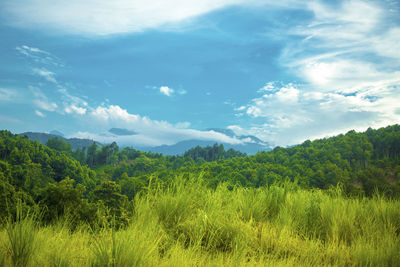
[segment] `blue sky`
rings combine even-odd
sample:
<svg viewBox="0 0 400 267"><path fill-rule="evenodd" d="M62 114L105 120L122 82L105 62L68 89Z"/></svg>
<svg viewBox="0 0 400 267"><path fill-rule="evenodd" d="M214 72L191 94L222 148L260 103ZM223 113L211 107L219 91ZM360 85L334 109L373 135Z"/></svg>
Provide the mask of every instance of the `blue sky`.
<svg viewBox="0 0 400 267"><path fill-rule="evenodd" d="M105 142L117 141L122 144L138 146L152 146L192 139L212 140L238 144L242 141L211 131L203 131L208 128L230 128L238 134L251 134L274 145L292 145L303 141L371 127L376 128L400 122L400 1L305 1L283 0L279 1L259 0L157 0L71 1L39 0L3 0L0 4L0 128L15 132L59 130L68 136L91 138ZM113 127L125 128L137 132L134 136L115 137L106 132Z"/></svg>

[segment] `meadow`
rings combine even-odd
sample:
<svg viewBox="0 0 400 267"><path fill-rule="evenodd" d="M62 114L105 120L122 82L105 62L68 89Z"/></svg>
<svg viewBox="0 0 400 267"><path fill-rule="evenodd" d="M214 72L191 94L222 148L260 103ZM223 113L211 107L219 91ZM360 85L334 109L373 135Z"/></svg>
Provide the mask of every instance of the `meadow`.
<svg viewBox="0 0 400 267"><path fill-rule="evenodd" d="M222 183L215 190L207 187L202 178L193 176L188 179L178 177L166 187L150 185L134 198L134 213L127 226L118 229L110 223L94 227L83 223L73 228L67 214L51 224L40 223L38 212L20 212L16 219L5 219L0 231L0 266L400 266L400 202L377 193L372 197L345 197L340 186L323 191L318 189L306 190L292 183L282 183L260 188L229 187Z"/></svg>

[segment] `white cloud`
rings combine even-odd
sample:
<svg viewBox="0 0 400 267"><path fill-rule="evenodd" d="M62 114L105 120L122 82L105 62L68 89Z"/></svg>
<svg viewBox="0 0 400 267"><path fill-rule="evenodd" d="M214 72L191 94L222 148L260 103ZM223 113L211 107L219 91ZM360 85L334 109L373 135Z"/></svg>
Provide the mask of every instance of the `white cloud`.
<svg viewBox="0 0 400 267"><path fill-rule="evenodd" d="M242 111L246 109L246 107L244 106L240 106L240 107L233 109L236 111Z"/></svg>
<svg viewBox="0 0 400 267"><path fill-rule="evenodd" d="M174 92L175 91L167 86L161 86L159 89L161 93L167 96L171 96Z"/></svg>
<svg viewBox="0 0 400 267"><path fill-rule="evenodd" d="M338 9L318 1L309 2L308 7L315 15L315 20L308 25L297 27L289 33L306 37L301 44L289 44L282 56L281 61L295 72L298 76L306 79L315 89L327 91L358 91L362 87L368 87L368 83L374 83L378 81L396 81L400 76L400 57L398 52L400 48L400 27L385 23L390 15L380 6L373 2L353 0L340 3Z"/></svg>
<svg viewBox="0 0 400 267"><path fill-rule="evenodd" d="M161 121L153 120L147 117L129 113L126 109L124 109L117 105L111 105L107 106L99 106L92 109L82 118L87 125L91 125L96 130L97 134L92 134L89 131L77 133L75 137L85 137L107 142L112 140L117 141L121 144L137 145L142 146L153 146L165 144L171 145L184 140L209 140L217 142L221 142L235 144L239 144L244 141L229 137L221 133L210 131L201 131L187 128L191 125L186 122L172 124L165 121ZM126 128L133 129L137 134L133 136L118 137L105 134L98 134L101 131L106 132L111 127Z"/></svg>
<svg viewBox="0 0 400 267"><path fill-rule="evenodd" d="M9 89L4 88L0 88L0 102L6 102L14 100L17 95L16 91Z"/></svg>
<svg viewBox="0 0 400 267"><path fill-rule="evenodd" d="M379 87L379 94L377 96L376 87L366 88L362 91L350 94L346 94L339 92L325 92L291 89L289 90L297 90L296 101L288 100L281 97L288 89L293 87L293 85L274 88L274 92L265 94L262 96L253 100L247 107L246 111L249 116L255 119L262 119L263 123L255 124L247 129L247 133L255 135L276 145L289 145L298 143L308 139L319 138L331 135L345 132L351 129L364 130L369 127L380 127L400 122L400 117L398 99L400 99L400 86L387 86ZM243 133L243 129L232 126L232 130L237 129Z"/></svg>
<svg viewBox="0 0 400 267"><path fill-rule="evenodd" d="M230 0L205 0L201 1L189 0L152 0L154 1L138 0L133 1L125 0L104 1L92 0L83 1L79 0L70 0L67 5L63 1L43 0L3 0L1 6L7 16L9 22L16 26L23 27L42 27L51 28L75 34L104 35L119 33L138 32L151 28L159 27L164 25L179 22L224 7L240 3L253 2L260 2L258 1Z"/></svg>
<svg viewBox="0 0 400 267"><path fill-rule="evenodd" d="M35 110L35 114L40 117L45 117L45 115L41 112L37 110Z"/></svg>
<svg viewBox="0 0 400 267"><path fill-rule="evenodd" d="M43 110L50 111L55 111L58 107L59 106L55 103L50 101L46 95L38 88L30 86L29 88L34 96L33 103L35 106Z"/></svg>
<svg viewBox="0 0 400 267"><path fill-rule="evenodd" d="M235 135L239 136L247 134L246 133L246 132L241 126L237 125L231 125L226 128L232 130L235 134Z"/></svg>
<svg viewBox="0 0 400 267"><path fill-rule="evenodd" d="M390 58L394 58L398 60L400 60L400 27L393 27L383 34L383 35L372 38L372 44L371 42L372 47L376 52L378 54L382 56Z"/></svg>
<svg viewBox="0 0 400 267"><path fill-rule="evenodd" d="M64 108L64 112L68 114L72 114L74 113L80 115L86 114L89 108L90 109L89 105L86 100L85 100L80 97L75 96L70 93L69 92L66 88L59 86L58 92L62 95L60 97L63 102Z"/></svg>
<svg viewBox="0 0 400 267"><path fill-rule="evenodd" d="M33 54L44 54L48 55L49 53L38 48L32 47L30 47L26 45L21 45L23 46L17 46L16 49L18 51L22 54L26 55L27 56L33 56Z"/></svg>
<svg viewBox="0 0 400 267"><path fill-rule="evenodd" d="M55 76L55 73L47 70L43 68L39 69L40 68L33 68L33 72L37 75L38 75L46 79L48 81L57 84L57 82L54 76Z"/></svg>
<svg viewBox="0 0 400 267"><path fill-rule="evenodd" d="M37 99L32 102L39 108L48 111L55 111L57 108L58 107L56 103L49 102L45 100L41 99Z"/></svg>
<svg viewBox="0 0 400 267"><path fill-rule="evenodd" d="M85 108L79 107L73 104L69 106L66 106L64 109L64 111L68 114L70 114L75 113L79 115L83 115L86 114L87 109Z"/></svg>
<svg viewBox="0 0 400 267"><path fill-rule="evenodd" d="M35 47L31 47L27 45L20 45L22 46L17 46L15 49L22 55L32 60L37 63L54 66L59 67L63 67L64 65L59 58L46 51L43 50Z"/></svg>
<svg viewBox="0 0 400 267"><path fill-rule="evenodd" d="M303 0L283 0L279 1L267 0L157 0L150 1L144 0L115 0L111 1L97 0L70 0L67 5L63 1L45 0L4 0L0 2L0 8L6 15L8 23L17 27L30 28L39 29L37 28L51 29L60 32L91 36L131 33L132 32L141 32L148 29L161 28L171 30L178 30L184 28L190 23L193 18L224 8L236 5L252 6L255 5L267 5L282 8L299 8L304 7L307 1Z"/></svg>

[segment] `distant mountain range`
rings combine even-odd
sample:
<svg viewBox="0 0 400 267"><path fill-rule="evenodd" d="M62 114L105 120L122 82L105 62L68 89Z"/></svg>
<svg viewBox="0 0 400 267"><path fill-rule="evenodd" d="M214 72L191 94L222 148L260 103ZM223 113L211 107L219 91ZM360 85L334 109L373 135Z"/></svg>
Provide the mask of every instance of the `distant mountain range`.
<svg viewBox="0 0 400 267"><path fill-rule="evenodd" d="M243 141L243 144L232 144L214 141L196 140L185 140L172 145L164 145L153 147L135 147L136 149L156 153L161 153L164 155L181 155L188 150L197 146L205 147L214 145L216 143L223 144L226 150L231 148L250 155L255 154L261 151L268 151L273 148L267 143L252 135L236 135L231 129L209 128L204 131L212 131L221 133L232 138L235 138ZM91 146L95 141L98 145L102 145L101 143L90 139L70 138L65 138L61 132L57 131L51 131L50 133L28 132L22 133L19 135L26 135L30 140L37 141L43 144L47 143L48 139L56 137L61 139L71 144L72 148L75 149ZM134 131L121 128L111 128L108 132L116 136L127 136L137 134Z"/></svg>
<svg viewBox="0 0 400 267"><path fill-rule="evenodd" d="M226 135L230 137L234 137L244 142L241 144L232 144L220 142L213 141L195 140L187 140L179 142L173 145L164 145L155 147L151 147L139 148L139 150L148 151L155 153L161 153L164 155L181 155L188 150L194 147L199 146L203 147L210 146L216 143L223 144L225 149L227 150L231 148L247 154L252 155L257 153L261 151L268 151L272 149L272 146L265 142L254 136L249 135L245 136L241 135L236 135L232 130L228 129L210 128L205 131L212 131L221 133Z"/></svg>
<svg viewBox="0 0 400 267"><path fill-rule="evenodd" d="M73 150L80 148L88 147L94 143L95 142L99 145L101 145L101 143L89 139L71 138L67 138L63 137L63 134L57 131L51 131L51 133L50 134L46 133L34 132L24 132L19 135L26 136L31 140L33 141L37 141L42 144L46 144L48 140L48 139L57 137L58 138L63 140L71 144ZM54 133L58 133L59 134L54 134Z"/></svg>

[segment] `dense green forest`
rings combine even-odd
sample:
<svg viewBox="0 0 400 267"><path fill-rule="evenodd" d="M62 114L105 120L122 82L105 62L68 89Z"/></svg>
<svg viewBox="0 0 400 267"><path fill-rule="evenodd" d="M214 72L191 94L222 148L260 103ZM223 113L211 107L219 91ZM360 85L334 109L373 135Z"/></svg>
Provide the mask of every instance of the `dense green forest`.
<svg viewBox="0 0 400 267"><path fill-rule="evenodd" d="M306 141L302 144L289 148L276 147L273 151L259 153L253 156L248 156L232 149L225 151L223 145L202 148L198 147L189 150L182 156L162 156L158 154L145 153L129 148L119 150L116 144L100 147L94 144L86 150L80 150L72 151L59 145L49 145L72 156L83 164L93 168L97 171L98 177L114 181L121 185L125 194L131 199L141 186L147 185L150 177L163 181L170 179L177 175L186 175L193 173L203 176L211 186L215 187L222 182L226 182L232 186L258 187L288 180L299 184L305 188L316 188L327 189L340 183L348 193L372 195L377 190L391 196L396 196L400 191L399 183L400 173L400 126L396 125L376 130L368 129L364 134L351 131L344 135L313 141ZM135 185L135 190L127 188L128 184Z"/></svg>
<svg viewBox="0 0 400 267"><path fill-rule="evenodd" d="M234 256L240 256L239 263L253 262L258 263L287 261L303 265L320 263L310 256L304 262L300 254L305 252L295 248L293 254L280 247L306 243L308 252L326 245L332 246L332 255L319 255L325 257L331 257L332 264L358 265L362 261L361 248L367 248L375 257L368 264L379 263L378 246L387 246L396 251L400 246L400 208L398 198L400 194L400 125L394 125L376 130L370 129L363 133L353 131L334 137L312 141L288 148L278 147L271 151L249 156L231 149L226 151L222 145L193 148L181 156L166 156L136 150L128 147L121 149L114 143L100 147L95 143L88 148L72 150L71 146L60 138L49 139L46 146L5 130L0 132L0 208L1 224L5 227L0 236L0 250L6 252L0 261L20 266L13 257L15 250L8 248L6 234L12 244L12 236L27 227L49 231L67 228L76 234L64 232L73 240L78 234L74 231L82 231L80 238L90 238L91 234L81 227L88 227L97 234L103 231L109 245L116 246L113 231L119 229L118 236L124 231L137 235L141 224L147 217L150 226L142 226L149 231L155 226L156 235L136 238L140 240L153 240L154 248L144 251L150 255L157 250L159 260L147 264L158 265L162 263L164 254L181 252L186 249L187 254L173 257L191 257L190 252L199 257L199 265L206 264L209 250L218 253L214 255L215 265L229 265L234 263ZM340 205L350 213L339 216L353 216L347 220L343 217L336 223L330 211L340 214ZM100 242L94 249L110 261L114 260ZM381 255L386 261L399 260L398 251ZM368 221L368 212L375 212L384 222ZM372 242L378 232L376 223L383 227L382 240ZM278 253L275 258L269 258L261 252L260 248ZM350 254L339 256L334 254L345 249L342 245L352 249ZM258 240L265 235L272 235L278 239ZM285 241L279 240L283 230L287 231ZM90 264L73 260L73 265ZM363 220L370 223L363 228ZM289 240L294 244L280 244Z"/></svg>

